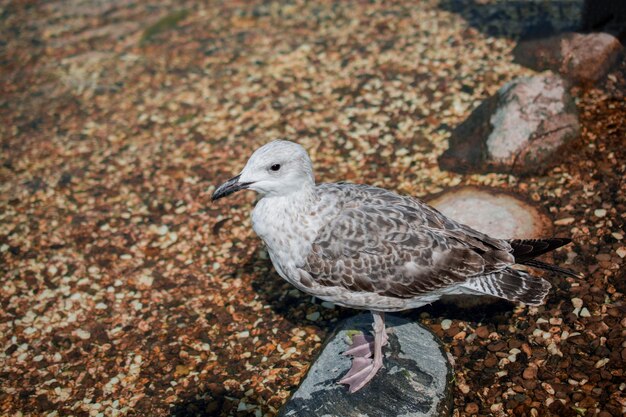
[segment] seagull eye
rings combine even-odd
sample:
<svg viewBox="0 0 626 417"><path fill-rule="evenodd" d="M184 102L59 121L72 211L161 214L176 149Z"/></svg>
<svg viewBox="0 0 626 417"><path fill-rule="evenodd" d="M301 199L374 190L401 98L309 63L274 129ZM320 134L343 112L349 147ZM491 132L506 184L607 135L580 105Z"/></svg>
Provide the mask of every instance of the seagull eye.
<svg viewBox="0 0 626 417"><path fill-rule="evenodd" d="M281 167L281 165L279 164L274 164L269 168L273 171L279 171Z"/></svg>

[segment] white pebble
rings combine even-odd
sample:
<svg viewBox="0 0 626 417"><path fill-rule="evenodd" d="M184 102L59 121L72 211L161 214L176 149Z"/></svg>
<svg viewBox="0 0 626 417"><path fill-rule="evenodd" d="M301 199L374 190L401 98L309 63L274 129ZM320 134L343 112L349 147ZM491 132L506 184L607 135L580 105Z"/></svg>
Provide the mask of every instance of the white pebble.
<svg viewBox="0 0 626 417"><path fill-rule="evenodd" d="M89 339L91 336L90 332L81 329L77 329L79 330L76 330L76 334L80 339L85 340Z"/></svg>
<svg viewBox="0 0 626 417"><path fill-rule="evenodd" d="M153 278L151 275L147 274L143 274L139 277L138 282L138 283L145 287L151 287L153 283Z"/></svg>
<svg viewBox="0 0 626 417"><path fill-rule="evenodd" d="M441 323L441 327L443 330L447 330L450 329L452 322L450 319L443 319Z"/></svg>
<svg viewBox="0 0 626 417"><path fill-rule="evenodd" d="M604 209L597 209L594 211L594 215L599 218L605 217L607 213L608 212Z"/></svg>
<svg viewBox="0 0 626 417"><path fill-rule="evenodd" d="M604 366L609 362L609 358L603 358L596 362L595 367L596 368L598 369Z"/></svg>

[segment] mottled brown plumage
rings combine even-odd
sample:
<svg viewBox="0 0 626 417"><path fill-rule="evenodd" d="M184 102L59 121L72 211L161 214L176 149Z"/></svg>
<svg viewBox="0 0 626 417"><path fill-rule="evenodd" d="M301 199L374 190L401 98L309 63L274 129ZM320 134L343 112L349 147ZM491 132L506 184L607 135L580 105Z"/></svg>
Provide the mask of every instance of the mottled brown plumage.
<svg viewBox="0 0 626 417"><path fill-rule="evenodd" d="M550 270L565 271L532 258L568 243L567 239L511 240L495 239L450 219L418 199L400 195L378 187L341 183L316 185L309 156L301 146L287 141L274 141L260 148L252 155L241 174L226 182L214 192L213 199L224 197L240 189L253 189L262 195L252 214L253 228L266 244L273 264L280 275L301 290L322 299L344 306L371 310L374 317L375 340L371 350L368 342L356 343L347 351L355 358L352 369L340 382L350 385L350 392L358 391L373 377L382 365L382 347L386 342L384 312L415 308L436 301L444 294L486 294L532 305L541 305L551 286L546 280L512 268L515 262Z"/></svg>
<svg viewBox="0 0 626 417"><path fill-rule="evenodd" d="M511 247L506 241L492 238L454 221L417 199L403 196L372 186L341 183L318 185L318 193L334 196L332 200L337 202L336 213L319 231L305 262L301 267L320 285L331 287L342 287L351 291L370 292L391 297L412 298L465 282L469 278L503 270L515 263Z"/></svg>

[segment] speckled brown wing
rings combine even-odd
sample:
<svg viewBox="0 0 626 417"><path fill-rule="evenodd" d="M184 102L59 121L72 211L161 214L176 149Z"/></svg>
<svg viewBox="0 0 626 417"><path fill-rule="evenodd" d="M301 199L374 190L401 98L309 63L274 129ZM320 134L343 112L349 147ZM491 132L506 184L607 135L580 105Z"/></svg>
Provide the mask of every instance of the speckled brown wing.
<svg viewBox="0 0 626 417"><path fill-rule="evenodd" d="M335 200L345 202L337 211L335 216L321 229L302 268L320 285L342 287L355 291L372 292L382 295L404 298L410 298L436 291L454 284L464 282L470 277L501 270L514 262L502 241L492 239L452 221L418 200L401 196L379 188L346 184L336 184L323 191L336 193L342 197Z"/></svg>

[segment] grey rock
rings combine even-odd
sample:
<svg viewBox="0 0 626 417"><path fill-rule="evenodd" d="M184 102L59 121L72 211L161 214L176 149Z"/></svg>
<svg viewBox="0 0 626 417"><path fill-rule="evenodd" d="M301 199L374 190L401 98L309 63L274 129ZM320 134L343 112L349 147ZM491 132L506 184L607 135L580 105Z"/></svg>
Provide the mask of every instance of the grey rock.
<svg viewBox="0 0 626 417"><path fill-rule="evenodd" d="M579 137L580 131L575 105L562 78L555 75L538 75L540 76L518 78L506 84L493 96L484 101L466 120L453 131L449 141L449 148L439 159L440 168L460 172L501 172L519 175L537 174L542 173L555 164L566 145Z"/></svg>
<svg viewBox="0 0 626 417"><path fill-rule="evenodd" d="M450 384L452 377L452 371L440 342L431 332L421 325L393 315L386 315L386 323L390 342L384 349L384 357L383 367L369 384L354 394L348 393L347 386L339 384L338 380L346 374L351 365L351 359L341 354L348 348L350 338L357 330L371 335L372 317L370 313L364 313L346 320L331 337L298 389L279 413L281 417L332 416L390 416L420 417L431 416L450 416L452 408L452 396Z"/></svg>
<svg viewBox="0 0 626 417"><path fill-rule="evenodd" d="M550 70L560 73L563 77L574 83L584 85L592 84L606 75L623 53L623 47L617 37L607 33L591 33L585 34L569 32L545 38L525 40L520 42L513 51L516 62L528 67L539 71Z"/></svg>

